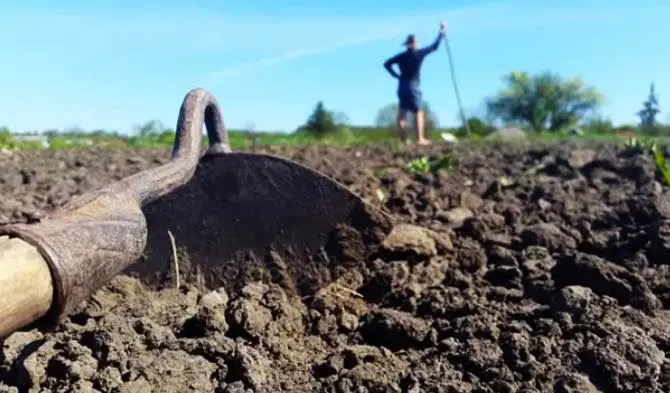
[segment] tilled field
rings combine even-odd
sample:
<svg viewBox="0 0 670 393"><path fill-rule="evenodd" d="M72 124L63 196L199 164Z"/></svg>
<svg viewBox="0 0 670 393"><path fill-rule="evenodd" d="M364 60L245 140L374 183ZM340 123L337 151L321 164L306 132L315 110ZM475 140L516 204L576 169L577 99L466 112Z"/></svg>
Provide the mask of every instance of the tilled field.
<svg viewBox="0 0 670 393"><path fill-rule="evenodd" d="M315 293L296 295L273 283L248 281L239 291L226 288L210 291L189 283L178 289L149 290L135 279L123 275L98 292L50 334L34 331L17 333L4 342L0 356L0 392L399 392L670 392L670 193L656 181L652 159L605 145L582 146L497 146L455 149L460 162L457 168L435 174L410 174L406 169L407 161L420 155L418 151L392 151L381 148L343 149L320 147L274 150L333 176L376 205L382 204L404 224L397 225L372 259L347 272ZM26 153L0 156L0 220L34 220L67 201L72 196L166 161L170 150L91 150ZM436 155L447 148L433 147L427 151Z"/></svg>

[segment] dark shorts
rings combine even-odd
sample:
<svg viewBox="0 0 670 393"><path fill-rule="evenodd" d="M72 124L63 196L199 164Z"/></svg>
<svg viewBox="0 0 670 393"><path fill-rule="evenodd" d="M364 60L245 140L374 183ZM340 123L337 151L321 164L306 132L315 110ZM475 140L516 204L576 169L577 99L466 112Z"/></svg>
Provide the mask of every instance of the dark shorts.
<svg viewBox="0 0 670 393"><path fill-rule="evenodd" d="M399 106L400 110L415 113L423 110L423 104L422 95L420 89L417 87L409 85L400 85L398 88L397 93L399 101Z"/></svg>

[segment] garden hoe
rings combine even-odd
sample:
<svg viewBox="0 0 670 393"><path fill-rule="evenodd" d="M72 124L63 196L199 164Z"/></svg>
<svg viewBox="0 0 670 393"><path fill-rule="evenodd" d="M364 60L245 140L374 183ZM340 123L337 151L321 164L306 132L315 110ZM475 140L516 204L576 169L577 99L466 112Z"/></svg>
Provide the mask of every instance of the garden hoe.
<svg viewBox="0 0 670 393"><path fill-rule="evenodd" d="M391 228L390 217L372 206L329 177L290 160L275 156L231 151L219 108L214 97L202 89L193 89L186 95L180 109L171 160L161 166L140 172L107 186L81 195L44 219L35 223L12 223L0 226L0 339L20 329L34 328L49 329L55 327L60 320L119 273L135 274L148 283L160 284L170 267L174 250L178 249L190 267L212 285L228 281L226 263L242 256L279 255L290 258L292 269L299 270L309 254L330 247L336 251L338 242L348 237L361 246L379 241ZM201 155L202 130L205 124L210 147Z"/></svg>

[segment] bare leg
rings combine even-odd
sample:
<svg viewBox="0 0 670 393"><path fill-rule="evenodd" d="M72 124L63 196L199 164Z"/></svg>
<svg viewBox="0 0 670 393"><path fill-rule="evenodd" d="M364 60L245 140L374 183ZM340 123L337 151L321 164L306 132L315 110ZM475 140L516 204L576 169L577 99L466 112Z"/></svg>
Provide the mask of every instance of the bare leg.
<svg viewBox="0 0 670 393"><path fill-rule="evenodd" d="M406 111L402 109L399 109L397 115L397 125L399 132L401 141L405 143L406 144L409 142L406 127Z"/></svg>
<svg viewBox="0 0 670 393"><path fill-rule="evenodd" d="M431 141L425 138L424 119L424 112L422 111L417 111L415 117L415 125L417 130L418 138L418 144L421 145L427 145L431 144Z"/></svg>

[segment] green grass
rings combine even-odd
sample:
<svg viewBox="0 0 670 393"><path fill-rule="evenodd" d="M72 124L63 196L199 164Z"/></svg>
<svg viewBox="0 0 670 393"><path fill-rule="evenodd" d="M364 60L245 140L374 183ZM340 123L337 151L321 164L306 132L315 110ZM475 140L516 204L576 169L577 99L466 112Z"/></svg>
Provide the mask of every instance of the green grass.
<svg viewBox="0 0 670 393"><path fill-rule="evenodd" d="M305 132L284 133L278 132L247 132L231 130L228 134L231 148L235 150L251 148L254 143L258 146L275 146L279 145L302 146L320 144L344 146L357 146L375 144L398 144L397 131L389 129L343 129L334 133L321 137ZM168 147L173 146L175 135L170 129L162 132L139 136L135 135L131 136L79 134L75 135L61 134L49 138L49 144L51 149L78 148L90 146L127 147L135 148ZM25 150L41 148L38 143L22 141L9 133L0 133L0 148L15 150ZM203 137L203 146L208 143L207 138Z"/></svg>
<svg viewBox="0 0 670 393"><path fill-rule="evenodd" d="M231 130L228 133L232 150L250 149L254 144L259 147L283 145L296 146L316 145L320 144L343 146L383 145L398 145L399 141L397 131L393 129L386 129L367 127L358 127L354 128L343 128L336 132L321 137L305 132L282 133L278 132L250 132ZM153 147L172 147L174 140L174 131L168 129L146 133L142 135L127 136L104 132L88 133L83 132L73 133L54 133L49 139L49 147L55 149L78 148L92 146L144 148ZM602 141L618 141L623 143L624 139L617 137L615 133L591 132L586 131L582 136L571 136L566 133L529 133L526 142L559 142L569 140ZM0 128L0 149L20 150L41 149L39 143L22 141L5 128ZM454 132L454 129L440 129L429 132L429 137L436 141L441 141L440 133L445 132ZM463 137L459 139L471 142L488 142L489 138L474 135L472 138ZM661 145L667 145L670 141L670 137L655 137L654 140ZM203 144L207 145L207 139L203 137Z"/></svg>

